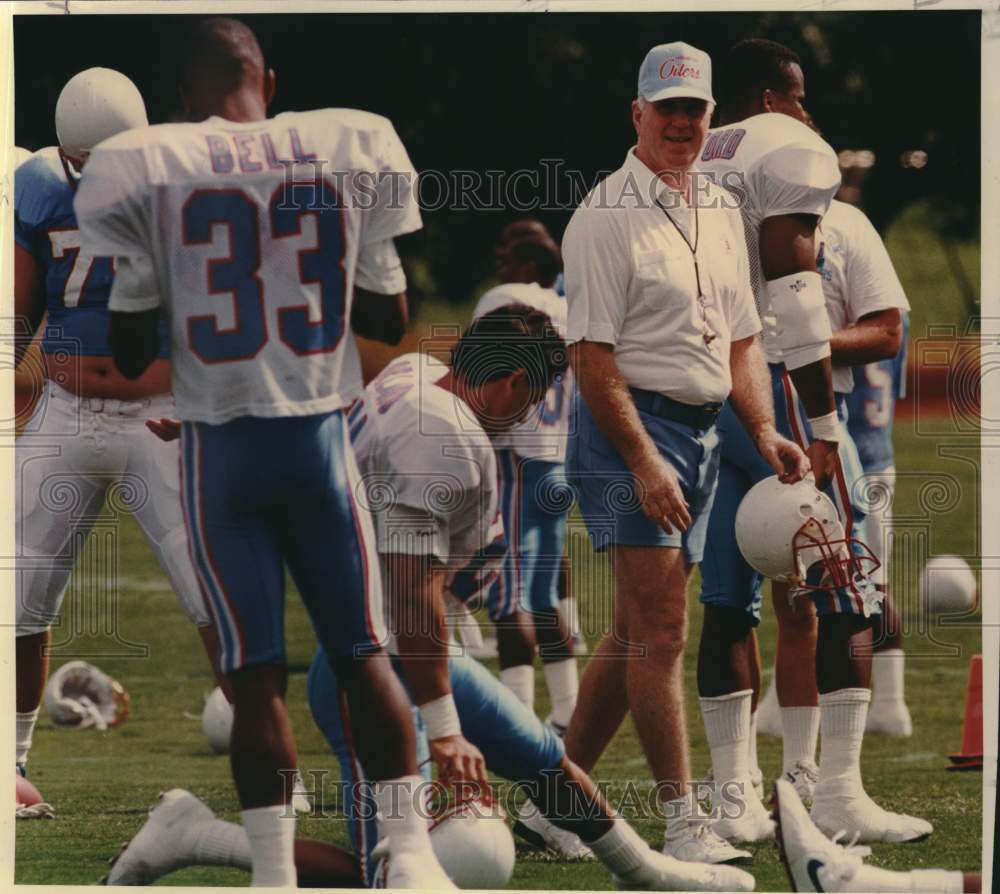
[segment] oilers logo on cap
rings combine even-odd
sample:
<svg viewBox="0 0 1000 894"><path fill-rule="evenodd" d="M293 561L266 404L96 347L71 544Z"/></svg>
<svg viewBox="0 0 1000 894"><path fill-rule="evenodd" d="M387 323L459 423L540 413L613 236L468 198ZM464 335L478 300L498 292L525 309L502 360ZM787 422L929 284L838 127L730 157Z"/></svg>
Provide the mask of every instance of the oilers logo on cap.
<svg viewBox="0 0 1000 894"><path fill-rule="evenodd" d="M711 88L711 60L707 53L683 42L674 42L653 47L647 54L639 70L638 95L651 102L675 97L694 98L714 103Z"/></svg>

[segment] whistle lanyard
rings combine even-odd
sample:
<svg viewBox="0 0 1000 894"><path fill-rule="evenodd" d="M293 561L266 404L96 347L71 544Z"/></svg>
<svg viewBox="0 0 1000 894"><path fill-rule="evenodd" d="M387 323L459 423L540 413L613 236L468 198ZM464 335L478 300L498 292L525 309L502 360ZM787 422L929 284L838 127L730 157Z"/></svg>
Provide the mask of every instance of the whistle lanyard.
<svg viewBox="0 0 1000 894"><path fill-rule="evenodd" d="M699 265L697 255L697 250L700 233L698 210L696 205L693 210L694 216L694 239L693 244L688 238L686 234L674 219L663 204L657 199L656 204L671 223L691 253L696 281L697 299L702 320L702 337L708 350L712 350L711 346L717 335L712 329L708 322L706 309L708 301L701 286Z"/></svg>

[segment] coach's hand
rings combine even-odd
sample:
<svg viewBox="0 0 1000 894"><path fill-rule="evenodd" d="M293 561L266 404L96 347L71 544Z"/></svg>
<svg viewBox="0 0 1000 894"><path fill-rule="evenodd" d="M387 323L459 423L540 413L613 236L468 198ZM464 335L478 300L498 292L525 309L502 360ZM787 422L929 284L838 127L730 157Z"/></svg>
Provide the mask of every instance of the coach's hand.
<svg viewBox="0 0 1000 894"><path fill-rule="evenodd" d="M462 788L468 788L467 783L473 783L479 787L481 799L486 803L491 802L491 792L486 771L485 760L481 752L461 734L438 737L429 742L431 756L437 767L439 781L448 786L466 783Z"/></svg>
<svg viewBox="0 0 1000 894"><path fill-rule="evenodd" d="M643 512L667 533L672 534L675 528L680 531L686 531L691 525L691 516L679 482L675 470L660 454L656 453L632 469L638 494L641 496Z"/></svg>
<svg viewBox="0 0 1000 894"><path fill-rule="evenodd" d="M822 490L826 488L834 477L838 460L838 443L829 441L815 440L809 445L806 451L815 480L817 489Z"/></svg>
<svg viewBox="0 0 1000 894"><path fill-rule="evenodd" d="M181 425L180 421L167 418L145 420L146 427L159 438L165 442L176 440L180 437L181 431Z"/></svg>
<svg viewBox="0 0 1000 894"><path fill-rule="evenodd" d="M809 459L806 454L796 443L781 435L773 428L767 428L758 433L755 439L757 448L760 454L776 473L780 481L790 484L802 480L810 470Z"/></svg>

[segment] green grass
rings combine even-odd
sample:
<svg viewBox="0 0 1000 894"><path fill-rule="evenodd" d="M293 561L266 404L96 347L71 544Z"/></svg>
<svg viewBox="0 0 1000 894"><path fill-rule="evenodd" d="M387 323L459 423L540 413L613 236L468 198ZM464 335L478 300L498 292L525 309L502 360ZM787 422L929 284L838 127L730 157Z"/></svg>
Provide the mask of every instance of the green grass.
<svg viewBox="0 0 1000 894"><path fill-rule="evenodd" d="M132 716L122 727L106 732L57 730L42 713L30 762L31 778L58 811L57 820L16 823L16 881L21 884L89 884L105 872L105 862L138 828L157 793L174 785L192 789L223 817L238 819L238 808L226 758L212 755L202 735L199 718L203 696L213 687L196 634L177 609L164 578L131 519L124 518L118 531L119 638L147 647L146 657L124 657L132 647L108 637L79 633L55 650L54 666L74 656L88 657L124 683L132 695ZM870 736L865 743L863 764L866 787L884 806L926 817L934 823L937 832L924 844L875 847L874 863L889 868L929 867L976 868L981 862L981 774L946 773L947 754L959 746L969 656L980 650L980 631L975 623L965 627L937 627L911 633L907 647L914 656L907 664L908 697L916 733L909 741ZM914 437L902 421L897 429L900 469L914 473L901 479L896 509L908 535L897 578L910 625L917 627L912 574L927 552L974 555L977 551L978 490L976 452L958 458L938 457L939 440ZM300 601L291 598L287 613L289 656L292 667L289 700L303 768L338 779L336 764L311 720L305 703L305 672L314 644ZM521 847L512 887L607 889L609 878L600 866L561 864ZM610 784L613 799L631 781L644 799L650 788L649 774L630 722L626 723L594 774ZM577 539L572 550L579 596L591 624L606 618L606 567ZM691 592L691 632L686 671L692 751L696 774L707 769L707 752L694 689L694 665L701 620L694 582ZM197 868L180 872L163 881L168 884L244 885L248 878L235 870ZM786 882L772 845L754 848L758 890L786 890ZM300 820L301 835L346 844L344 819L331 815ZM924 510L927 480L953 476L954 497ZM767 779L780 770L780 742L762 737L760 759ZM760 631L765 668L771 667L775 627L767 611ZM654 844L663 832L660 819L639 820L641 833ZM75 600L71 592L62 630L73 627ZM547 696L539 673L538 711L544 716ZM86 575L77 574L75 584L94 582ZM58 630L54 641L68 638Z"/></svg>

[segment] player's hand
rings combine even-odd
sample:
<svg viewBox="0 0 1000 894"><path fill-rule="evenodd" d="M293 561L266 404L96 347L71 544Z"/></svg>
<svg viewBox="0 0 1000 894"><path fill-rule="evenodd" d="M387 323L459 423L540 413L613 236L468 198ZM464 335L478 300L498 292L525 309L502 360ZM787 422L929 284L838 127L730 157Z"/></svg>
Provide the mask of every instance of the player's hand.
<svg viewBox="0 0 1000 894"><path fill-rule="evenodd" d="M805 453L796 443L781 435L774 428L768 428L759 433L756 438L756 445L761 455L775 471L780 481L789 484L802 480L810 470L809 460Z"/></svg>
<svg viewBox="0 0 1000 894"><path fill-rule="evenodd" d="M824 490L834 477L838 460L838 444L835 442L816 440L811 443L806 451L817 489Z"/></svg>
<svg viewBox="0 0 1000 894"><path fill-rule="evenodd" d="M147 428L158 437L165 442L170 442L179 439L181 432L181 424L179 420L164 418L158 419L150 419L145 422Z"/></svg>
<svg viewBox="0 0 1000 894"><path fill-rule="evenodd" d="M659 453L631 469L635 479L637 491L642 498L642 508L647 517L662 528L668 534L673 534L674 530L685 531L690 527L692 520L675 470Z"/></svg>
<svg viewBox="0 0 1000 894"><path fill-rule="evenodd" d="M486 771L485 760L481 752L461 734L435 738L429 742L431 756L437 767L439 781L447 786L460 785L466 791L470 782L478 786L480 798L487 804L491 802L491 791Z"/></svg>

